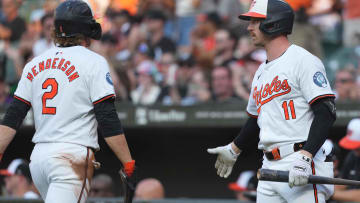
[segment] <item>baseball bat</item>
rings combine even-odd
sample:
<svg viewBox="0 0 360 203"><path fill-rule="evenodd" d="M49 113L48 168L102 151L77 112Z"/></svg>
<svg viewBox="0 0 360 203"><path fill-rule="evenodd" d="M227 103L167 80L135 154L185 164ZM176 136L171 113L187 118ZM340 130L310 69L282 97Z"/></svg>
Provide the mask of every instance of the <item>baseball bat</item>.
<svg viewBox="0 0 360 203"><path fill-rule="evenodd" d="M268 169L259 169L257 175L258 179L260 180L267 181L284 182L288 182L289 176L289 171L274 170ZM326 184L339 185L360 186L360 181L351 180L338 178L332 178L320 176L312 175L311 176L310 174L308 183L311 184Z"/></svg>

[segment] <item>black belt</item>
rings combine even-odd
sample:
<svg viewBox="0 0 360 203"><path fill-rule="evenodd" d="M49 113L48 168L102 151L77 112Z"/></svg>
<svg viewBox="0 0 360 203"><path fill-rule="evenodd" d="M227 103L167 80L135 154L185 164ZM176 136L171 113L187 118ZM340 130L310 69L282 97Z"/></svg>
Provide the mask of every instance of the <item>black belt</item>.
<svg viewBox="0 0 360 203"><path fill-rule="evenodd" d="M269 151L264 151L264 154L268 160L279 160L283 157L280 156L281 153L279 148L274 148L273 150ZM303 148L306 142L304 141L305 142L295 143L293 146L294 152L296 152Z"/></svg>

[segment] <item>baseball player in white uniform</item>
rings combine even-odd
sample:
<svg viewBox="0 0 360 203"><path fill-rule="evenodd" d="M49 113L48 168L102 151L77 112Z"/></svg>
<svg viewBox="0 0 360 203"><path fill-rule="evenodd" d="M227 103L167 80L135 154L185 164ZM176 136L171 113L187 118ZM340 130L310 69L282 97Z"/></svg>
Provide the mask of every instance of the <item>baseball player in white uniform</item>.
<svg viewBox="0 0 360 203"><path fill-rule="evenodd" d="M308 184L308 178L310 174L333 177L333 163L327 159L326 151L322 147L333 123L336 119L334 97L322 63L318 58L304 49L289 42L286 36L292 32L294 12L286 2L279 0L254 0L248 13L242 14L238 18L250 21L248 30L255 45L265 48L267 55L267 61L260 65L253 79L251 92L246 110L250 116L240 133L233 142L227 145L207 150L212 154L218 154L215 166L218 176L227 178L230 174L237 158L242 151L250 150L256 143L259 134L258 148L264 151L264 156L262 169L289 170L289 183L284 183L260 181L257 188L257 202L264 203L281 203L285 202L298 203L323 203L333 194L333 185L314 185Z"/></svg>
<svg viewBox="0 0 360 203"><path fill-rule="evenodd" d="M36 133L32 140L36 144L31 155L30 169L34 182L42 197L46 203L76 203L85 202L90 189L90 181L93 175L94 151L99 150L97 128L99 127L107 143L124 166L124 171L128 177L134 176L135 162L131 157L120 121L117 116L114 104L115 93L106 60L101 56L85 48L90 44L90 38L97 40L101 38L101 27L94 19L90 8L84 1L69 0L62 3L56 8L54 38L57 46L34 58L25 66L12 103L7 112L0 128L0 153L2 154L13 138L29 109L33 108Z"/></svg>

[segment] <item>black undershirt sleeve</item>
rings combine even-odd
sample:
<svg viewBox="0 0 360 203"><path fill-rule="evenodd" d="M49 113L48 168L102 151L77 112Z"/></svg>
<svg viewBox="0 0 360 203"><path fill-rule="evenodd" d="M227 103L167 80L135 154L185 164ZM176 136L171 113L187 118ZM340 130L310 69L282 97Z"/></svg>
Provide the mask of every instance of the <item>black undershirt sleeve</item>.
<svg viewBox="0 0 360 203"><path fill-rule="evenodd" d="M336 112L334 98L323 98L311 104L311 108L314 114L314 119L311 125L307 141L303 149L311 153L314 157L323 144L326 140L329 134L330 129L335 121L336 119Z"/></svg>
<svg viewBox="0 0 360 203"><path fill-rule="evenodd" d="M7 110L7 111L1 124L9 127L15 130L18 130L27 114L27 113L31 107L28 103L27 105L26 103L15 98L14 98L9 107Z"/></svg>
<svg viewBox="0 0 360 203"><path fill-rule="evenodd" d="M96 119L97 119L101 134L105 137L109 137L121 134L125 133L124 132L121 123L118 117L114 103L114 98L109 98L94 105L94 111Z"/></svg>
<svg viewBox="0 0 360 203"><path fill-rule="evenodd" d="M241 130L238 136L234 139L234 143L237 147L243 151L247 151L251 149L253 149L254 145L256 146L259 141L259 135L260 129L257 123L257 118L251 117L246 121L246 122L242 129Z"/></svg>

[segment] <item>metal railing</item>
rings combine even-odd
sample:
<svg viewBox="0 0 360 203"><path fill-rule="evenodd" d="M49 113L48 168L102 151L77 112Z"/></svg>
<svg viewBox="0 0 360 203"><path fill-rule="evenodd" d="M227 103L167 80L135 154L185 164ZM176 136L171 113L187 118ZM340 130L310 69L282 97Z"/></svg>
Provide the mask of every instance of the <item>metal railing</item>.
<svg viewBox="0 0 360 203"><path fill-rule="evenodd" d="M145 201L137 200L133 202L135 203L250 203L252 202L235 200L223 199L200 199L180 198L175 198L173 199L167 199L157 200ZM28 199L16 198L6 198L0 197L0 203L43 203L43 201L41 200ZM123 203L123 199L121 198L89 198L86 203Z"/></svg>

